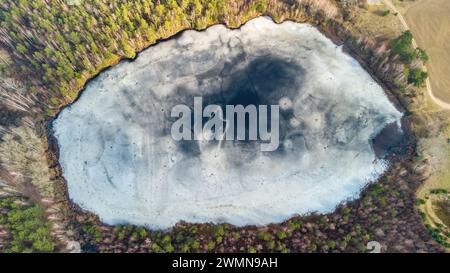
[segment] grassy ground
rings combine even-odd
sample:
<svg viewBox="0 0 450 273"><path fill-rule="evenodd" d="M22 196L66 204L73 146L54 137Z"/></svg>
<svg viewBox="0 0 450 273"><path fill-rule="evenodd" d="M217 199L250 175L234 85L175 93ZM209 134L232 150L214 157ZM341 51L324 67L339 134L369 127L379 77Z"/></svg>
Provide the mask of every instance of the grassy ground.
<svg viewBox="0 0 450 273"><path fill-rule="evenodd" d="M450 113L443 111L436 106L423 91L411 110L426 120L427 128L433 131L428 137L418 139L418 153L421 158L429 162L429 177L418 191L416 196L423 201L418 204L418 210L422 211L425 224L432 235L439 241L449 242L448 234L449 230L448 222L449 214L449 206L448 195L432 194L437 189L450 191ZM450 57L450 45L447 41L450 34L450 0L396 0L392 1L404 16L419 46L425 49L430 59L427 65L430 80L434 95L445 102L450 101ZM442 240L436 238L442 236Z"/></svg>
<svg viewBox="0 0 450 273"><path fill-rule="evenodd" d="M450 1L446 0L395 0L394 3L399 10L404 14L408 24L411 28L413 34L419 45L425 49L429 56L430 60L427 66L429 70L431 83L433 88L433 93L443 100L450 101L450 65L450 44L445 42L445 38L449 37L450 31ZM425 197L431 189L440 188L450 190L450 143L447 142L450 137L450 113L442 112L438 114L439 108L432 104L427 96L424 96L422 102L417 103L414 111L428 119L428 124L436 127L437 134L433 134L429 137L420 139L419 144L419 154L430 162L430 177L418 192L418 197Z"/></svg>
<svg viewBox="0 0 450 273"><path fill-rule="evenodd" d="M447 142L450 137L450 133L448 129L447 129L436 137L432 137L421 140L419 144L419 151L421 155L429 161L430 165L430 172L431 176L429 178L419 191L418 194L419 197L423 197L428 194L431 189L440 188L450 190L450 146Z"/></svg>
<svg viewBox="0 0 450 273"><path fill-rule="evenodd" d="M433 203L434 206L436 206L436 209L435 209L437 217L443 222L443 224L447 226L447 227L450 226L450 206L448 198L447 200L440 200Z"/></svg>
<svg viewBox="0 0 450 273"><path fill-rule="evenodd" d="M448 225L449 202L446 196L433 194L431 192L436 189L442 189L450 192L450 142L450 112L445 112L435 104L427 94L425 88L417 88L415 92L416 96L412 104L408 105L409 110L423 121L413 124L418 135L418 159L428 161L428 178L417 192L417 198L422 201L417 204L428 230L435 238L441 236L445 240L449 230ZM414 36L420 47L424 48L431 59L427 65L434 94L446 102L450 101L450 70L450 44L444 43L444 37L449 37L450 29L450 0L392 0L396 7L406 18L408 24L411 28ZM374 37L391 38L396 36L404 30L395 14L386 14L387 7L383 4L369 6L369 11L364 16L360 25L361 31L371 33Z"/></svg>
<svg viewBox="0 0 450 273"><path fill-rule="evenodd" d="M373 37L384 40L393 39L397 37L401 34L402 30L401 25L394 14L390 13L386 14L385 12L389 9L383 4L381 3L377 5L369 5L368 11L362 15L358 26L362 33L368 34L368 36Z"/></svg>

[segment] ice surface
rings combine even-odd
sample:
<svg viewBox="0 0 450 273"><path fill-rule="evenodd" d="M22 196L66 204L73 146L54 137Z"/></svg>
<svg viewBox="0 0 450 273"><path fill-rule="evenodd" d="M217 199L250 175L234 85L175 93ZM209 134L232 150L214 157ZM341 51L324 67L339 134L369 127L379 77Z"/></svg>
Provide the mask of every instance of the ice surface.
<svg viewBox="0 0 450 273"><path fill-rule="evenodd" d="M230 30L220 25L210 27L205 32L187 31L180 36L144 50L135 61L125 61L102 73L88 84L78 101L63 110L53 124L54 133L59 143L61 164L68 188L70 198L81 207L98 214L103 221L109 224L127 223L146 226L157 229L170 227L180 220L191 222L226 222L237 225L264 224L283 221L293 215L311 212L330 212L343 200L356 197L363 186L380 175L385 170L388 163L376 157L369 141L388 124L400 122L401 115L389 101L382 89L358 63L311 25L288 22L277 25L267 18L261 17L249 22L238 30ZM170 135L170 127L174 120L169 115L173 106L180 103L192 105L194 96L203 96L205 104L279 104L282 115L280 148L274 152L260 152L257 142L175 142Z"/></svg>

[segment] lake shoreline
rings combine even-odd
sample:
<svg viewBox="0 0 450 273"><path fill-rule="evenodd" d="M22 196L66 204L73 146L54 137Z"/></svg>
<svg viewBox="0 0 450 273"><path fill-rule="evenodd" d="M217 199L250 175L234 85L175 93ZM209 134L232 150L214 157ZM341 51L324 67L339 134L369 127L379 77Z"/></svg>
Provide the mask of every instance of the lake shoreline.
<svg viewBox="0 0 450 273"><path fill-rule="evenodd" d="M57 113L58 114L49 121L50 126L48 126L48 130L49 140L51 137L51 145L52 149L55 153L56 161L59 162L59 146L54 136L54 133L52 125L54 120L57 119L62 110ZM179 32L172 37L166 39L162 39L156 43L151 45L140 51L136 54L135 58L129 59L124 59L119 62L133 63L144 51L154 46L156 46L170 39L176 39L180 37L184 32L189 30L184 30ZM97 79L100 74L98 74L95 76L85 84L84 88L79 92L79 96L71 103L65 106L63 109L66 109L66 106L70 108L73 104L79 100L83 94L83 92L89 84L93 81ZM332 42L336 44L337 39L338 39L336 35L324 35L327 37L334 37ZM113 68L115 66L112 66L102 70L102 74L103 73ZM226 28L232 30L239 29L246 25L244 24L237 28ZM59 173L63 173L58 162L58 169ZM64 193L69 197L67 190L67 186ZM207 29L199 31L195 30L197 32L202 32L207 31ZM362 60L359 58L359 62L361 65ZM344 53L353 56L349 52ZM398 104L394 103L394 104L398 109ZM291 20L285 20L284 22L288 21L295 22ZM403 122L403 126L408 124ZM393 97L389 97L390 101ZM315 27L315 28L320 30L320 28ZM370 76L374 79L373 75ZM386 90L383 91L387 94ZM319 31L323 34L323 31ZM269 19L274 22L271 18ZM217 25L222 25L221 23ZM342 43L339 45L343 45ZM282 23L275 23L278 24Z"/></svg>
<svg viewBox="0 0 450 273"><path fill-rule="evenodd" d="M59 110L57 115L46 120L45 125L48 138L50 157L53 165L57 168L59 175L56 179L64 182L59 184L62 188L62 191L67 203L67 207L71 212L68 214L79 215L85 215L80 218L88 218L98 219L98 216L89 212L83 210L70 200L67 190L67 183L61 175L61 168L58 162L59 154L59 150L57 142L52 133L52 129L51 125L54 119L56 119L62 108L69 107L72 103L76 102L89 82L95 79L100 74L100 72L86 82L82 90L78 94L77 99L61 108ZM398 109L400 108L403 112L407 111L396 95L390 91L384 81L375 76L368 67L362 56L350 50L344 45L349 55L358 60L359 63L368 71L372 78L382 85L385 93ZM339 36L331 31L329 33L325 31L320 27L317 28L326 36L331 38L335 44L343 45L343 43ZM173 38L174 36L167 38L158 40L158 42L150 45L141 50L133 59L122 58L117 63L124 61L129 62L135 60L138 56L139 53L148 48ZM247 228L253 229L255 226L245 226L237 229L244 230ZM413 153L400 160L411 160ZM410 119L403 119L408 129L409 127ZM351 202L351 204L357 204L361 202L358 197L356 200ZM113 65L101 70L103 72L113 67ZM394 171L390 168L385 174L386 175ZM174 228L168 229L167 232L175 229L180 224L177 224ZM175 35L180 35L186 30L182 30ZM362 195L368 190L366 189L361 192ZM408 134L414 135L409 129ZM412 148L415 151L415 141ZM200 225L208 226L209 224L205 223ZM100 225L108 227L109 225L102 224ZM302 218L307 218L310 216L303 216ZM288 219L284 223L292 221ZM292 219L297 219L295 215ZM278 226L283 226L281 222ZM182 227L185 224L181 223ZM335 211L333 214L339 212ZM381 180L384 175L379 179ZM293 20L291 21L295 22L297 21ZM378 183L374 181L373 183Z"/></svg>

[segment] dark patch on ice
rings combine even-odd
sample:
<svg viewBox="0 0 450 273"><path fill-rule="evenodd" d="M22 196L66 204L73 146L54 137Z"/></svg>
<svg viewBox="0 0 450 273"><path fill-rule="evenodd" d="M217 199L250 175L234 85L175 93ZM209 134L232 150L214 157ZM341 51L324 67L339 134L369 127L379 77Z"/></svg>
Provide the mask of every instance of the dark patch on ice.
<svg viewBox="0 0 450 273"><path fill-rule="evenodd" d="M245 62L244 55L238 57L224 64L222 69L215 67L197 76L197 80L201 83L215 78L220 78L221 83L219 88L212 88L207 95L198 92L197 96L202 96L203 102L203 107L213 104L219 105L222 109L225 116L225 105L242 105L244 106L253 105L257 106L262 105L268 105L268 116L270 116L270 105L278 105L281 98L289 98L292 102L298 96L303 95L297 91L302 89L302 85L305 74L305 69L299 65L274 56L265 56L259 57L251 61L243 68L239 68L240 63ZM294 129L288 122L294 117L292 110L284 110L280 109L280 143L289 135L291 135ZM198 141L180 141L179 146L181 151L191 156L198 155L200 150ZM176 97L178 97L176 104L182 103L187 105L191 108L193 116L193 94L183 95L184 90L180 89ZM249 151L254 150L259 141L237 141L232 145L237 145L243 150ZM249 122L247 115L246 120L247 137L248 136ZM277 150L278 153L282 153L284 148L280 145ZM170 133L170 126L173 122L173 118L165 132ZM268 122L269 130L271 130L270 118L268 118ZM211 145L216 145L216 141L212 141ZM204 118L204 122L208 121Z"/></svg>
<svg viewBox="0 0 450 273"><path fill-rule="evenodd" d="M403 155L407 148L410 144L411 140L411 136L404 132L403 128L399 127L397 123L394 122L387 125L382 130L371 142L373 148L375 153L378 158L386 158L393 155Z"/></svg>

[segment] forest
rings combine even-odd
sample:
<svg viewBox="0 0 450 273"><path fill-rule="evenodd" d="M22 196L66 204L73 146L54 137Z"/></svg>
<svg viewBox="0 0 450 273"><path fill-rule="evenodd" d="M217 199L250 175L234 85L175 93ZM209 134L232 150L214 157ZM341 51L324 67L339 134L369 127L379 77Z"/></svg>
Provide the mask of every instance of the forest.
<svg viewBox="0 0 450 273"><path fill-rule="evenodd" d="M269 5L286 8L282 1L270 1L266 0L254 1L197 0L119 1L93 0L79 1L79 5L70 5L64 0L17 0L13 1L3 1L0 5L0 43L6 47L12 56L13 62L9 63L17 74L30 78L34 91L55 105L72 100L86 81L100 70L115 63L122 57L134 58L135 52L162 38L168 37L183 29L202 29L214 23L223 22L236 27L249 18L265 12ZM308 1L298 1L314 9L327 1ZM336 12L333 5L330 12ZM289 8L293 10L298 10L294 7Z"/></svg>
<svg viewBox="0 0 450 273"><path fill-rule="evenodd" d="M354 6L363 1L351 0L330 1L324 0L277 1L273 0L238 1L212 0L162 0L152 1L142 0L134 1L130 0L120 1L94 0L73 1L57 0L13 0L0 3L0 43L11 55L10 61L2 58L0 69L14 73L29 81L29 89L51 108L72 101L86 82L104 68L116 64L122 57L133 58L138 51L154 43L159 39L167 38L184 29L203 29L210 25L221 22L231 27L237 27L250 18L266 13L279 21L291 17L301 21L315 16L322 22L343 16L345 20L351 20ZM407 72L411 82L416 82L413 78L424 78L425 74L412 70ZM395 53L399 53L403 59L414 55L397 52L398 48L402 46L402 42L392 45ZM52 115L51 109L45 109Z"/></svg>

